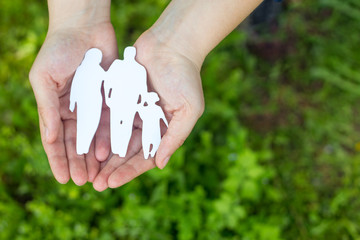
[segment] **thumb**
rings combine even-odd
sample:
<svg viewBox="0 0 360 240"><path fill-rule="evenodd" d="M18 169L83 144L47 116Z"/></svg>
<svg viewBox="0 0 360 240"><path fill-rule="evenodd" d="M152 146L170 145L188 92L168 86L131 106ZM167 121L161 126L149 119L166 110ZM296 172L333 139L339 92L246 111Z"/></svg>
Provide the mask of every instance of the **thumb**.
<svg viewBox="0 0 360 240"><path fill-rule="evenodd" d="M156 159L155 161L158 168L163 169L169 161L170 157L184 142L191 132L199 117L200 116L193 116L189 117L184 111L180 111L175 113L170 122L167 130L161 141L160 145L156 154Z"/></svg>
<svg viewBox="0 0 360 240"><path fill-rule="evenodd" d="M53 143L57 139L61 123L61 120L59 110L60 105L58 95L56 89L56 83L52 81L50 77L43 79L40 77L30 74L30 81L34 92L38 107L39 116L41 119L40 123L42 123L41 134L46 143Z"/></svg>

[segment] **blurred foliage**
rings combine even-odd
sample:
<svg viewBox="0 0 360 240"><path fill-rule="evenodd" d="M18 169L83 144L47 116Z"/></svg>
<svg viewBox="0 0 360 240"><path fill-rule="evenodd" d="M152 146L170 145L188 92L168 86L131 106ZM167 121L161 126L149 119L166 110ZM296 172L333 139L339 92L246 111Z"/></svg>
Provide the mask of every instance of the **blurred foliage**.
<svg viewBox="0 0 360 240"><path fill-rule="evenodd" d="M359 35L360 5L358 0L287 1L278 22L269 33L254 37L239 28L231 34L206 58L202 72L206 104L205 113L184 145L174 155L166 169L151 171L120 188L99 193L93 190L90 183L80 188L72 183L60 185L53 178L40 142L36 104L27 76L32 63L46 35L47 23L47 10L45 1L1 1L0 10L0 193L0 239L219 239L253 239L266 240L289 239L360 239L360 153L359 133L360 67ZM164 0L128 0L112 2L112 18L117 34L120 49L130 44L155 21L168 2Z"/></svg>

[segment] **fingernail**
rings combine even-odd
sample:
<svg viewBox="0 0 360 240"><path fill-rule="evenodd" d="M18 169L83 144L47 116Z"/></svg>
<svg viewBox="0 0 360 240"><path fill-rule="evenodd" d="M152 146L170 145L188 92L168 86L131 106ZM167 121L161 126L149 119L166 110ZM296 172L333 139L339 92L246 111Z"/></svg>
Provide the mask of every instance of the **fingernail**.
<svg viewBox="0 0 360 240"><path fill-rule="evenodd" d="M48 128L45 127L45 140L48 141L49 137L49 133Z"/></svg>
<svg viewBox="0 0 360 240"><path fill-rule="evenodd" d="M162 169L167 165L167 164L170 158L171 157L168 157L166 158L165 159L163 162L161 170Z"/></svg>

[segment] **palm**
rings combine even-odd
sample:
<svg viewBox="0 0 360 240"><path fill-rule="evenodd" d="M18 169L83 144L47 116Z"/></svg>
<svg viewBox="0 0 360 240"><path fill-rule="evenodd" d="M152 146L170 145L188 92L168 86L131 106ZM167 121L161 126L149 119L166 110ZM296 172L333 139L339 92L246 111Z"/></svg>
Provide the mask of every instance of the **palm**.
<svg viewBox="0 0 360 240"><path fill-rule="evenodd" d="M92 145L88 154L84 156L78 156L75 151L76 131L76 114L69 112L69 98L71 82L74 72L81 62L86 51L92 47L97 47L103 51L103 67L108 67L113 60L117 58L117 50L115 36L111 24L101 24L103 25L87 29L82 32L78 32L70 30L53 32L49 34L31 70L31 80L38 103L40 115L42 114L41 102L50 100L51 110L43 113L53 121L47 125L55 129L55 136L51 137L53 141L49 144L45 139L45 133L43 119L40 117L40 123L44 148L48 156L51 167L55 177L60 182L66 182L69 178L69 172L75 183L79 185L84 184L87 180L92 181L95 177L99 170L99 164L95 157L95 144ZM100 160L106 159L109 153L110 148L109 141L109 134L105 127L107 119L107 111L103 111L102 122L99 129L96 142L97 154Z"/></svg>
<svg viewBox="0 0 360 240"><path fill-rule="evenodd" d="M117 187L122 185L141 174L157 166L161 168L164 167L163 161L166 156L171 155L184 141L189 134L203 110L203 98L200 74L200 69L188 59L182 55L164 46L149 45L153 41L145 34L139 38L135 45L137 48L137 61L147 68L149 89L158 93L161 99L160 103L170 123L169 128L163 138L155 158L144 160L141 145L141 120L135 119L133 135L130 142L127 156L124 158L120 158L116 155L112 156L98 175L94 182L95 189L101 191L108 187ZM162 129L163 134L166 129Z"/></svg>

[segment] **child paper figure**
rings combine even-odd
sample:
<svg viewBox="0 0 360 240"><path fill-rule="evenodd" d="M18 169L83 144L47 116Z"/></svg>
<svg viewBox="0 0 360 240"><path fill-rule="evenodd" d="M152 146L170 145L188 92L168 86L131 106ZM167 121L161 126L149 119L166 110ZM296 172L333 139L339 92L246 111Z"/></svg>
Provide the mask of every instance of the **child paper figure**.
<svg viewBox="0 0 360 240"><path fill-rule="evenodd" d="M162 119L168 127L168 123L163 112L161 107L155 104L159 99L158 95L154 92L150 92L143 96L144 100L139 107L138 111L141 118L143 122L142 133L142 145L145 159L148 159L149 155L153 158L160 144L161 140L160 120ZM152 149L151 146L152 144ZM151 147L151 151L150 150Z"/></svg>
<svg viewBox="0 0 360 240"><path fill-rule="evenodd" d="M111 149L114 154L119 154L120 157L125 157L132 132L134 118L136 113L138 100L140 96L147 92L146 77L146 71L144 67L135 61L136 51L135 47L127 47L124 52L124 60L122 61L117 59L112 64L106 73L106 77L104 84L105 101L110 109L110 119L111 141Z"/></svg>
<svg viewBox="0 0 360 240"><path fill-rule="evenodd" d="M70 96L70 104L69 108L73 113L76 103L77 115L77 127L76 150L78 155L88 153L91 142L98 127L101 115L102 105L102 101L101 86L104 75L104 71L100 65L102 58L102 53L99 49L93 48L86 52L85 56L81 64L76 71L72 82Z"/></svg>

